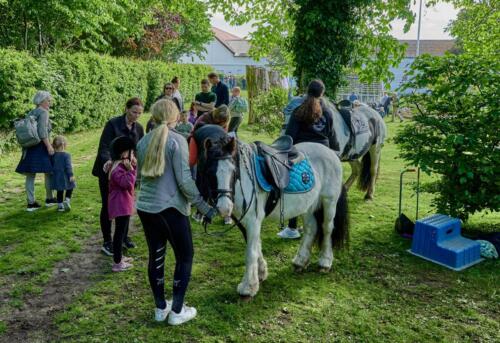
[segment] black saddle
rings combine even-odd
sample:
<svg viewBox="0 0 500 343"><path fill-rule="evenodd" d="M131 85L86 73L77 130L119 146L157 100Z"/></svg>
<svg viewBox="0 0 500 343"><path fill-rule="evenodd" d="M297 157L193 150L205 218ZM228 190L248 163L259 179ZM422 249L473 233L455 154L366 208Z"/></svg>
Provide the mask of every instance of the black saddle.
<svg viewBox="0 0 500 343"><path fill-rule="evenodd" d="M343 118L351 133L352 134L354 135L354 129L352 126L352 108L353 110L352 104L349 100L343 99L345 100L341 100L337 105L337 108L342 117Z"/></svg>
<svg viewBox="0 0 500 343"><path fill-rule="evenodd" d="M265 159L265 168L264 173L267 174L270 183L279 190L282 191L288 186L289 180L289 171L293 164L293 160L298 159L299 153L293 144L293 140L290 136L286 135L280 137L270 145L266 145L265 143L259 141L255 142L257 149L257 154Z"/></svg>

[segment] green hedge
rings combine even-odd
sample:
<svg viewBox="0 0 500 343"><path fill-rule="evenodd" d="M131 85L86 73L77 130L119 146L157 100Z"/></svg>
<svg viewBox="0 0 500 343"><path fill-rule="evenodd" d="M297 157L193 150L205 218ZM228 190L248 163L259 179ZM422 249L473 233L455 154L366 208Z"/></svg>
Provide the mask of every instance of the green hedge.
<svg viewBox="0 0 500 343"><path fill-rule="evenodd" d="M194 98L194 94L199 91L199 82L212 70L210 66L169 64L158 61L142 61L104 56L93 53L56 53L44 55L41 59L27 53L12 50L0 49L0 132L0 152L12 137L12 122L33 108L32 99L37 90L47 90L53 94L55 102L51 112L51 118L55 132L73 132L102 126L111 117L123 112L124 105L127 99L134 96L141 97L148 108L162 90L162 85L176 76L181 77L181 92L186 102Z"/></svg>

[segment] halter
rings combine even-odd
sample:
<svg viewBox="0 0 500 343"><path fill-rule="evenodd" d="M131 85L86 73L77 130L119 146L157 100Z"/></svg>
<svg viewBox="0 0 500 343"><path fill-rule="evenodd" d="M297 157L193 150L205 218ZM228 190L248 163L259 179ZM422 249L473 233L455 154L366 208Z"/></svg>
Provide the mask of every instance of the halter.
<svg viewBox="0 0 500 343"><path fill-rule="evenodd" d="M253 177L254 173L254 165L250 160L250 166L246 165L248 175L252 184L252 192L250 202L247 204L241 184L240 157L240 145L237 141L237 151L235 158L230 155L224 156L219 158L215 158L215 160L231 160L235 166L235 169L232 176L231 189L218 188L212 191L216 194L215 201L216 202L224 196L229 198L234 204L234 197L236 181L240 180L240 185L243 198L243 212L239 219L231 215L234 222L228 229L212 233L209 233L207 229L208 224L205 222L204 229L206 234L210 236L223 236L237 225L242 231L246 241L246 233L243 231L241 222L248 212L250 208L250 204L254 201L256 190L255 181Z"/></svg>

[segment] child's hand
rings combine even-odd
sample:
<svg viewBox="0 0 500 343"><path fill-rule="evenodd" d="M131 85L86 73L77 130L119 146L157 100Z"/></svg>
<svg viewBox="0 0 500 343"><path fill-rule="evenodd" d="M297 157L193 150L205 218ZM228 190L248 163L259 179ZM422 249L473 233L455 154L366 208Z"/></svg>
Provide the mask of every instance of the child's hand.
<svg viewBox="0 0 500 343"><path fill-rule="evenodd" d="M137 160L134 153L132 152L130 161L132 166L135 168L137 165Z"/></svg>
<svg viewBox="0 0 500 343"><path fill-rule="evenodd" d="M132 165L130 160L126 159L128 160L123 160L122 162L126 169L130 171L131 170L133 169Z"/></svg>
<svg viewBox="0 0 500 343"><path fill-rule="evenodd" d="M69 178L70 182L75 182L75 178L76 177L72 176Z"/></svg>

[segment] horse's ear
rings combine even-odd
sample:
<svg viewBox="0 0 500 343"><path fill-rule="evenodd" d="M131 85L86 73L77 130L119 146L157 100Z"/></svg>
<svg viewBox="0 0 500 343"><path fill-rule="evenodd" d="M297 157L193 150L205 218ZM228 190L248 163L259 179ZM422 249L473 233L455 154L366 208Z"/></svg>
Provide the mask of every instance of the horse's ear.
<svg viewBox="0 0 500 343"><path fill-rule="evenodd" d="M212 139L208 138L204 141L204 147L206 152L210 151L209 150L213 145Z"/></svg>
<svg viewBox="0 0 500 343"><path fill-rule="evenodd" d="M224 150L229 153L232 154L235 152L236 146L236 140L234 136L228 136L227 139L227 141L224 147Z"/></svg>

